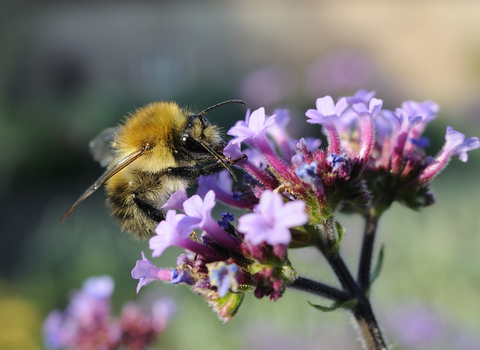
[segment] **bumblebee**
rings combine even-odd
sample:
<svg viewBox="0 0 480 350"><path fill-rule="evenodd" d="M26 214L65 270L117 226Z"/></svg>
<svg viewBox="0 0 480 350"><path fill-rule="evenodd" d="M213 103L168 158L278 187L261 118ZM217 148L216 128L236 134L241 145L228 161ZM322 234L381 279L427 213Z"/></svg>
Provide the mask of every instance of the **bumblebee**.
<svg viewBox="0 0 480 350"><path fill-rule="evenodd" d="M203 115L215 108L231 103L246 104L240 100L229 100L210 107L197 114L192 113L172 102L156 102L139 109L127 118L122 125L105 130L89 144L94 158L107 168L104 173L73 205L59 221L66 219L80 202L86 199L105 183L108 204L114 216L120 221L123 229L140 237L151 236L159 222L166 219L161 207L176 190L185 189L202 175L211 175L225 168L236 178L229 166L237 162L224 157L222 152L225 145L218 126L211 124Z"/></svg>

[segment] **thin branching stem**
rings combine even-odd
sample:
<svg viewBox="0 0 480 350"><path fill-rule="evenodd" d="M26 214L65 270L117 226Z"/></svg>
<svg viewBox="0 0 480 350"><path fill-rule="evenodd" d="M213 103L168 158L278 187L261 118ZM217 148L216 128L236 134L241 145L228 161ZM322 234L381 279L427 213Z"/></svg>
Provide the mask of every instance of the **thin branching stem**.
<svg viewBox="0 0 480 350"><path fill-rule="evenodd" d="M365 290L360 285L353 277L343 259L338 252L325 249L325 245L319 244L318 248L324 255L341 284L343 289L356 301L355 305L352 310L353 315L359 327L366 349L371 350L383 350L388 349L384 340L375 317Z"/></svg>
<svg viewBox="0 0 480 350"><path fill-rule="evenodd" d="M371 210L365 217L366 221L359 263L357 279L360 287L364 292L369 288L371 272L371 268L373 251L375 240L376 232L378 225L378 216Z"/></svg>
<svg viewBox="0 0 480 350"><path fill-rule="evenodd" d="M289 287L295 289L320 296L338 302L343 302L352 299L351 295L346 292L336 288L317 281L302 277L298 277L292 284L289 284Z"/></svg>

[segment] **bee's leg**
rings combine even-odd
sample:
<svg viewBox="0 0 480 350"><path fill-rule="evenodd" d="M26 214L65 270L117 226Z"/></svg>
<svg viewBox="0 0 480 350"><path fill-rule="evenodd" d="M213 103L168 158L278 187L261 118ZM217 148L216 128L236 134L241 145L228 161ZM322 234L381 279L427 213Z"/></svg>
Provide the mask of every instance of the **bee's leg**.
<svg viewBox="0 0 480 350"><path fill-rule="evenodd" d="M153 206L146 201L145 201L141 199L137 195L133 194L132 196L135 203L150 219L157 223L161 221L165 220L165 213L161 210Z"/></svg>
<svg viewBox="0 0 480 350"><path fill-rule="evenodd" d="M219 172L225 169L225 164L220 163L208 164L210 165L200 166L199 168L193 167L173 167L167 168L167 172L169 176L176 176L180 178L188 179L193 180L198 178L201 176L206 176L214 174ZM239 161L247 158L245 154L244 156L235 160L228 161L227 164L228 166L236 163Z"/></svg>
<svg viewBox="0 0 480 350"><path fill-rule="evenodd" d="M225 168L223 164L219 163L214 163L216 164L211 164L200 168L190 167L171 167L167 169L168 176L174 176L185 179L194 180L198 178L203 175L206 176L214 174L219 172Z"/></svg>

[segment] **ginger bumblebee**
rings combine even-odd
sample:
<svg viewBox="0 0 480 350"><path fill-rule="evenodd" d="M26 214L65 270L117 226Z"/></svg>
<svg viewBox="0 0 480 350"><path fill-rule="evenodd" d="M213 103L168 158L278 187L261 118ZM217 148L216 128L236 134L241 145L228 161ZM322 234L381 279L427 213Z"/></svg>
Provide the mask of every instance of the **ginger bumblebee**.
<svg viewBox="0 0 480 350"><path fill-rule="evenodd" d="M87 198L105 183L108 203L113 213L122 224L123 229L140 237L147 237L153 234L156 227L165 217L161 207L175 191L186 188L202 175L210 175L225 168L233 175L230 167L236 160L225 159L222 152L225 145L218 127L209 123L204 114L217 107L231 103L246 104L239 100L229 100L208 108L198 114L194 114L172 102L160 102L152 103L138 110L117 127L107 129L93 140L90 145L94 159L104 165L108 164L106 171L73 205L60 220L61 221L68 217L77 205Z"/></svg>

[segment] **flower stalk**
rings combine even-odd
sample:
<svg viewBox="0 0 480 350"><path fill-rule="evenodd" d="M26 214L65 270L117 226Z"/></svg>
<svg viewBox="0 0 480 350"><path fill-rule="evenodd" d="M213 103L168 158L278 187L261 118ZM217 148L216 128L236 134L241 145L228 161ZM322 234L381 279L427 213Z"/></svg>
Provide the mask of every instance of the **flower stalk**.
<svg viewBox="0 0 480 350"><path fill-rule="evenodd" d="M355 281L343 259L338 253L325 255L329 264L343 287L344 291L348 292L350 299L355 301L354 306L351 310L354 318L358 325L358 328L365 343L366 348L370 350L383 350L387 349L386 343L383 337L375 317L365 290L361 288L360 284Z"/></svg>
<svg viewBox="0 0 480 350"><path fill-rule="evenodd" d="M373 210L370 210L365 216L365 231L364 229L362 244L360 256L357 281L362 291L367 291L370 285L371 277L371 269L373 252L376 235L377 228L379 219Z"/></svg>

